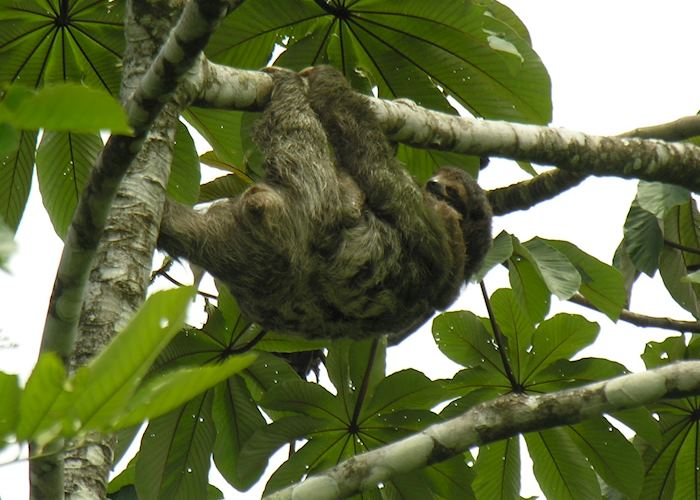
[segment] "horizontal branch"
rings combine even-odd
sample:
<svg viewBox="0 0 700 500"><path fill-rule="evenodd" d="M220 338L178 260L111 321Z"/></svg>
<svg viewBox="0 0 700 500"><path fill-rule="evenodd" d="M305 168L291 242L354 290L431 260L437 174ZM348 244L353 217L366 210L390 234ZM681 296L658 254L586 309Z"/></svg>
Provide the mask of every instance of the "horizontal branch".
<svg viewBox="0 0 700 500"><path fill-rule="evenodd" d="M700 394L700 361L685 361L641 373L631 374L573 389L542 395L512 394L475 406L458 417L429 427L417 434L388 445L354 457L323 473L311 476L304 481L267 496L267 500L285 500L295 498L312 498L316 500L344 498L388 480L395 474L403 474L457 456L472 447L493 442L523 433L574 423L609 412L637 407L666 398L676 398Z"/></svg>
<svg viewBox="0 0 700 500"><path fill-rule="evenodd" d="M634 325L642 327L652 327L682 332L700 333L700 322L679 320L665 317L657 317L642 315L623 309L620 314L619 319ZM597 307L580 294L576 294L568 299L569 301L596 311L601 312Z"/></svg>
<svg viewBox="0 0 700 500"><path fill-rule="evenodd" d="M622 137L595 136L565 129L462 117L425 109L406 99L399 99L391 101L367 97L389 138L416 147L450 151L479 156L492 156L556 166L574 174L587 175L613 176L677 184L694 191L700 191L700 147L685 143L669 143L657 140ZM270 77L265 74L239 70L209 63L204 66L203 85L196 104L227 109L260 110L269 99L271 84Z"/></svg>

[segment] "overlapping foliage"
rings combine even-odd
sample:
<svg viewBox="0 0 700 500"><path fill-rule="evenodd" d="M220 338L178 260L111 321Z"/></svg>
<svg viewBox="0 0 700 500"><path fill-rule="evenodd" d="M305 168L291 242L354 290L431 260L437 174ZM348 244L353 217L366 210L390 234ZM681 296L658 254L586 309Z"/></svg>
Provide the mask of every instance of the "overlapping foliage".
<svg viewBox="0 0 700 500"><path fill-rule="evenodd" d="M56 358L44 356L23 388L14 375L0 373L0 438L3 445L30 439L41 445L59 436L78 439L88 430L121 431L120 453L130 442L140 421L150 419L138 454L110 488L121 499L137 491L142 498L218 496L208 485L209 457L232 486L244 490L259 480L273 452L289 444L293 452L266 484L271 492L360 452L376 448L482 402L510 392L544 393L624 374L625 367L605 359L572 359L596 339L599 326L575 314L550 315L551 295L564 300L579 294L614 321L620 316L637 275L659 272L671 296L696 318L700 317L700 299L698 213L694 198L682 188L642 183L627 219L614 267L601 262L568 242L535 238L525 243L505 232L498 235L478 279L495 266L507 266L511 288L498 290L488 297L492 317L484 318L467 311L444 313L433 322L433 336L443 354L463 367L452 379L433 381L414 369L385 374L386 343L381 340L326 344L279 337L248 324L224 289L215 304L207 303L208 320L202 328L180 328L191 290L154 295L115 342L93 363L67 378ZM227 18L210 43L206 54L214 61L241 68L260 68L284 48L274 63L296 69L322 63L341 67L359 92L373 90L382 98L407 97L428 108L454 113L453 101L478 117L546 124L551 116L549 75L532 49L525 25L509 10L495 1L287 0L249 0ZM43 201L58 235L64 235L89 170L103 144L99 131L126 132L123 118L108 95L117 96L123 41L123 2L77 0L0 1L0 84L6 90L0 108L0 219L13 230L20 224L35 164ZM700 477L697 467L697 398L599 417L579 424L524 435L536 478L549 498L598 498L602 495L635 498L691 498ZM199 161L190 134L183 124L177 138L169 195L190 202L237 194L259 174L247 134L253 116L238 112L191 108L183 116L213 148L202 160L232 174L199 189ZM516 437L480 448L476 459L468 453L412 474L398 475L363 498L520 498L521 441ZM398 152L417 178L425 178L437 164L451 163L477 172L478 160L453 154L411 150L402 146ZM698 356L696 339L678 336L648 347L643 356L648 367ZM281 353L303 352L326 348L325 366L330 382L328 388L301 378ZM634 440L625 439L616 421L635 431ZM11 246L0 238L0 265ZM244 355L254 345L257 355Z"/></svg>

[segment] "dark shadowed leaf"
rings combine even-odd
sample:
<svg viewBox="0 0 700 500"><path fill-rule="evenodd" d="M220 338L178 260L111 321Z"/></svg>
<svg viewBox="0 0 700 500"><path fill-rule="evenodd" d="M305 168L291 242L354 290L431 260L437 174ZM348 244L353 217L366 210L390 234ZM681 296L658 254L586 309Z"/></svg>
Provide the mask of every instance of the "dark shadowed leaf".
<svg viewBox="0 0 700 500"><path fill-rule="evenodd" d="M640 207L638 203L633 202L624 225L625 248L635 267L651 277L658 267L660 253L663 247L663 235L657 217L653 214Z"/></svg>
<svg viewBox="0 0 700 500"><path fill-rule="evenodd" d="M616 321L626 302L627 296L622 275L617 269L600 261L584 252L571 243L564 241L543 240L549 245L565 255L576 268L581 277L580 293L586 298L599 310L608 316L611 320Z"/></svg>
<svg viewBox="0 0 700 500"><path fill-rule="evenodd" d="M83 189L87 181L89 174L102 147L102 141L99 135L78 134L67 132L44 132L36 157L37 175L43 202L56 232L60 237L64 238Z"/></svg>
<svg viewBox="0 0 700 500"><path fill-rule="evenodd" d="M540 486L547 498L562 500L576 500L601 499L601 493L596 477L590 465L578 451L565 430L556 428L534 433L529 433L525 435L528 450L533 461L533 467L535 475Z"/></svg>
<svg viewBox="0 0 700 500"><path fill-rule="evenodd" d="M520 471L521 465L519 436L510 438L485 445L479 447L479 453L474 469L475 478L473 488L477 498L481 500L496 499L506 500L511 499L516 500L520 499Z"/></svg>
<svg viewBox="0 0 700 500"><path fill-rule="evenodd" d="M180 407L150 422L143 435L135 470L136 488L140 498L163 498L183 500L206 497L210 459L216 432L211 414L211 404L214 391L208 391Z"/></svg>
<svg viewBox="0 0 700 500"><path fill-rule="evenodd" d="M597 417L569 427L567 431L569 436L603 480L609 485L631 498L637 498L642 486L644 475L644 469L640 455L630 442L614 427L603 417Z"/></svg>

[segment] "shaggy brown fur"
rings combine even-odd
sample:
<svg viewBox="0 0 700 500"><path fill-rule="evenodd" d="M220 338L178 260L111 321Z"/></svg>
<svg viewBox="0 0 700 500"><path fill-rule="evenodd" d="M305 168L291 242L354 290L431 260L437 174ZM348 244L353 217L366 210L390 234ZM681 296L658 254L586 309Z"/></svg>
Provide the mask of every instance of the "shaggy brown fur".
<svg viewBox="0 0 700 500"><path fill-rule="evenodd" d="M300 75L284 70L270 70L274 83L271 102L256 126L255 139L265 156L266 180L248 189L240 197L219 202L202 213L169 201L162 223L159 247L176 257L185 257L227 283L247 317L269 329L312 337L363 337L389 333L404 335L416 329L438 309L444 309L454 301L462 285L481 262L490 244L491 210L483 192L469 176L457 168L442 168L422 191L397 161L365 99L351 91L341 74L328 66L308 69Z"/></svg>

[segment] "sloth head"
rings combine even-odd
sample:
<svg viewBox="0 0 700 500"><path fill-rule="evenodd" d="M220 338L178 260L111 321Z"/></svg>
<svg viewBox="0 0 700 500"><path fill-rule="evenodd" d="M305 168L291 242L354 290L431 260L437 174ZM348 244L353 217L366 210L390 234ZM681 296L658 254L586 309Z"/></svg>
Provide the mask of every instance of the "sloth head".
<svg viewBox="0 0 700 500"><path fill-rule="evenodd" d="M428 180L425 187L426 191L438 200L444 202L454 209L460 216L460 225L467 252L467 261L465 267L465 279L469 278L474 271L478 268L490 246L492 211L485 192L481 189L473 178L463 170L455 167L441 167L432 178Z"/></svg>

